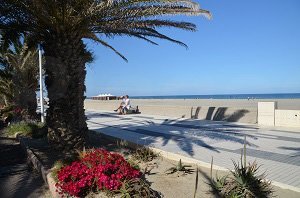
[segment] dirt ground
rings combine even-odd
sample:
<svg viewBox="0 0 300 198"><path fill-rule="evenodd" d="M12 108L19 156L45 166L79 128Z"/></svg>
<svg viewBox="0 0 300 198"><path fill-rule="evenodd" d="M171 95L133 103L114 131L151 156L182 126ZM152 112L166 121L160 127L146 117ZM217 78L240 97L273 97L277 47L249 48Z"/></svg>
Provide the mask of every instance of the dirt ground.
<svg viewBox="0 0 300 198"><path fill-rule="evenodd" d="M172 161L161 157L151 162L149 166L152 166L151 174L145 177L152 183L151 186L154 190L161 192L166 198L180 198L193 197L195 188L196 178L196 174L195 172L197 167L193 164L189 164L194 171L193 173L189 174L176 173L168 175L164 172L175 165L179 162ZM198 185L196 197L201 198L205 198L216 197L209 193L210 188L208 184L210 176L210 169L202 167L198 167L199 172L198 177ZM294 191L282 189L278 187L273 186L274 195L281 198L299 198L300 194ZM220 171L215 171L214 169L212 173L213 177L217 174L218 176L222 176L228 174L228 172ZM183 163L187 166L188 164ZM142 166L145 167L145 164Z"/></svg>

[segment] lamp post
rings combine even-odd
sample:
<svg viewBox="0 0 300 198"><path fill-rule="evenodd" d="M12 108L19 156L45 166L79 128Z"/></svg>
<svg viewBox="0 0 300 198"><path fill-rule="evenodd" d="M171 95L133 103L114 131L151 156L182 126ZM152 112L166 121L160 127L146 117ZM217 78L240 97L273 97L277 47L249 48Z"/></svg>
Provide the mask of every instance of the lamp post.
<svg viewBox="0 0 300 198"><path fill-rule="evenodd" d="M43 124L45 120L44 115L44 108L43 87L42 71L42 56L41 47L39 43L38 47L39 53L39 74L40 90L40 98L41 114L41 121Z"/></svg>

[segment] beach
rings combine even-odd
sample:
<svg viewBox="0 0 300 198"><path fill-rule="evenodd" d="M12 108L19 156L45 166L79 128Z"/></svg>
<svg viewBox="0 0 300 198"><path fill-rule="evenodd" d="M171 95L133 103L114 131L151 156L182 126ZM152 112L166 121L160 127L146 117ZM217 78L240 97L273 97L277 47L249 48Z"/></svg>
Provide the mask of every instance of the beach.
<svg viewBox="0 0 300 198"><path fill-rule="evenodd" d="M142 114L151 115L159 115L168 116L171 118L190 118L212 120L220 120L247 123L257 123L257 102L277 101L277 109L294 110L300 110L300 99L278 99L274 100L270 99L233 99L131 99L131 106L138 106ZM85 108L99 110L112 111L117 108L117 107L121 101L119 100L103 101L87 99L85 101Z"/></svg>

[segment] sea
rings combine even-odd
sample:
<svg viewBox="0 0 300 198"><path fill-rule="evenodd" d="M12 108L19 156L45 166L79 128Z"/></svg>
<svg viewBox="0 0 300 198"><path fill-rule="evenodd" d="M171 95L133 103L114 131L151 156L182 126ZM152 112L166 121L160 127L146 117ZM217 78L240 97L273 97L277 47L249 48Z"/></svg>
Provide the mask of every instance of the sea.
<svg viewBox="0 0 300 198"><path fill-rule="evenodd" d="M132 99L300 99L300 93L274 93L272 94L234 94L206 95L175 95L157 96L131 96Z"/></svg>

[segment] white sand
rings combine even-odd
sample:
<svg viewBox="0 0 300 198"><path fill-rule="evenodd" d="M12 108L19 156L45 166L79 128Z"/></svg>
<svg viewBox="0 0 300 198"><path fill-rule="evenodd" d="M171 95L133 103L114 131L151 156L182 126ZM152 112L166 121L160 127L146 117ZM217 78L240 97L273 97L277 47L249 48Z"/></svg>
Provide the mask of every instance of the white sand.
<svg viewBox="0 0 300 198"><path fill-rule="evenodd" d="M277 101L277 105L279 109L283 109L296 110L300 109L300 99L289 99L267 100L258 100L236 99L131 99L132 106L138 106L142 114L167 116L173 118L178 118L182 117L187 118L192 118L214 120L224 120L238 122L249 123L253 123L253 124L257 122L257 103L260 101ZM89 99L85 101L85 108L99 110L112 111L117 108L117 107L121 101L115 100L111 101L89 100ZM217 114L220 118L215 119Z"/></svg>
<svg viewBox="0 0 300 198"><path fill-rule="evenodd" d="M274 100L268 99L258 100L236 99L180 99L131 99L131 103L134 105L144 106L142 105L165 106L200 106L221 107L225 107L248 108L257 108L257 103L261 101L277 101L278 107L280 109L300 110L300 99L278 99ZM86 102L92 104L117 104L121 102L119 101L99 101L91 100L87 99Z"/></svg>
<svg viewBox="0 0 300 198"><path fill-rule="evenodd" d="M257 108L257 103L260 101L277 101L278 107L280 109L300 110L300 99L280 99L272 100L268 99L260 100L254 99L256 100L238 99L184 99L132 99L132 103L134 104L141 105L148 105L163 106L167 105L174 106L200 106L221 107L225 107L246 108Z"/></svg>

